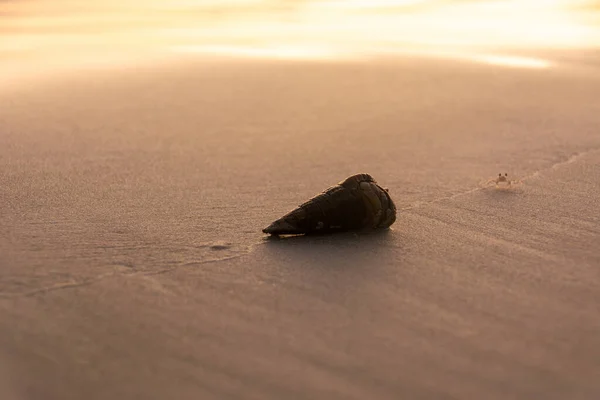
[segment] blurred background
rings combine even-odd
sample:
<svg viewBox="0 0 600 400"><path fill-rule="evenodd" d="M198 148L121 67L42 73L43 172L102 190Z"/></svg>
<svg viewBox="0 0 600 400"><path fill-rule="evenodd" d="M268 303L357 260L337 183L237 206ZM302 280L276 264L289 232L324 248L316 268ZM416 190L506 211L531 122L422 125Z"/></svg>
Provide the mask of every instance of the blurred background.
<svg viewBox="0 0 600 400"><path fill-rule="evenodd" d="M600 2L585 0L324 0L114 0L84 2L76 0L0 0L0 59L5 70L11 68L22 74L29 68L41 72L56 67L73 67L85 64L103 65L130 60L168 57L174 54L211 54L259 57L331 60L408 52L455 57L469 57L491 49L590 48L600 45ZM505 62L544 66L543 62L527 59L504 59ZM495 61L488 56L485 61Z"/></svg>

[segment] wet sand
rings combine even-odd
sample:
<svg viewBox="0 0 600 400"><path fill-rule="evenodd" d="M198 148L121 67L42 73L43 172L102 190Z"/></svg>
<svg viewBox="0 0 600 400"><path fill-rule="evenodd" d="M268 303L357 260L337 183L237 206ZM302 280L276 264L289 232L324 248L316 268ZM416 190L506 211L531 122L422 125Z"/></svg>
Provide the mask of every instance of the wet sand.
<svg viewBox="0 0 600 400"><path fill-rule="evenodd" d="M594 399L600 397L600 212L596 203L600 195L599 71L591 63L539 70L523 70L439 60L402 59L360 63L189 61L167 66L101 71L11 87L0 94L0 393L3 399L227 399L456 399ZM366 171L389 189L400 211L392 230L372 235L349 234L267 240L260 229L304 200L350 175ZM501 171L524 182L512 190L500 190L480 184Z"/></svg>

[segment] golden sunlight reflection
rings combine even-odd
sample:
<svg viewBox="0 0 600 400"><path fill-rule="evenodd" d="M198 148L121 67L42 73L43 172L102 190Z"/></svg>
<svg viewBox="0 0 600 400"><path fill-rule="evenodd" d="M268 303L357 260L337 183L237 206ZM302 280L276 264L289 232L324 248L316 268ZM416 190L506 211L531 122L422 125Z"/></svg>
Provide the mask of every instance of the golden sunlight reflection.
<svg viewBox="0 0 600 400"><path fill-rule="evenodd" d="M344 56L332 50L324 47L320 48L316 46L308 46L304 47L296 45L284 46L220 46L202 45L196 46L185 45L181 46L173 46L172 50L179 53L199 53L230 56L239 56L255 58L287 59L314 60L340 59Z"/></svg>
<svg viewBox="0 0 600 400"><path fill-rule="evenodd" d="M389 7L393 7L417 4L420 3L426 3L426 1L420 0L332 0L328 1L323 1L316 3L319 7L330 7L346 9L350 9L357 8L361 9Z"/></svg>
<svg viewBox="0 0 600 400"><path fill-rule="evenodd" d="M528 68L541 69L550 67L552 64L550 61L538 58L513 56L497 55L489 55L482 54L471 56L473 60L482 63L503 66L519 68Z"/></svg>
<svg viewBox="0 0 600 400"><path fill-rule="evenodd" d="M594 47L600 45L598 1L580 0L310 0L299 1L251 0L107 0L100 2L85 2L73 0L0 0L0 58L5 66L11 63L18 71L28 59L34 69L78 65L82 62L110 64L113 60L144 59L149 55L167 55L173 52L187 54L194 53L282 59L318 59L329 60L412 53L437 55L497 65L524 68L546 68L552 65L551 61L508 55L511 49L579 48Z"/></svg>

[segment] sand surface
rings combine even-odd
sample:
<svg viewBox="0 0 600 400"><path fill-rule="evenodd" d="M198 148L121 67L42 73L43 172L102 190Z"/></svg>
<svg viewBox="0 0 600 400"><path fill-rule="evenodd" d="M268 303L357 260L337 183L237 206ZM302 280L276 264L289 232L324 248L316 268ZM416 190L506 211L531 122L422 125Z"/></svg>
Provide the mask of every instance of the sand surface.
<svg viewBox="0 0 600 400"><path fill-rule="evenodd" d="M127 68L14 85L0 93L0 395L4 400L101 399L594 399L600 398L600 75L596 61L541 70L514 69L440 60L403 59L361 63L190 61L159 67ZM267 240L260 230L285 212L338 181L357 172L368 172L389 189L399 209L398 221L385 233ZM513 190L497 190L480 184L501 172L524 182Z"/></svg>

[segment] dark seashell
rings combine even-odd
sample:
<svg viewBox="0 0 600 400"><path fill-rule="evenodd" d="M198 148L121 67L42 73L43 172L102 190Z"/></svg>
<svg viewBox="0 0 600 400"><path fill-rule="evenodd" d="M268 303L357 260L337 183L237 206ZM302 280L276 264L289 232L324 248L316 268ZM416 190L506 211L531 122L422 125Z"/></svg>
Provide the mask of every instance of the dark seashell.
<svg viewBox="0 0 600 400"><path fill-rule="evenodd" d="M392 225L396 219L396 208L387 190L379 186L369 174L358 174L350 177L309 200L273 223L263 230L264 233L275 235L296 234L327 233L357 230L384 229Z"/></svg>

